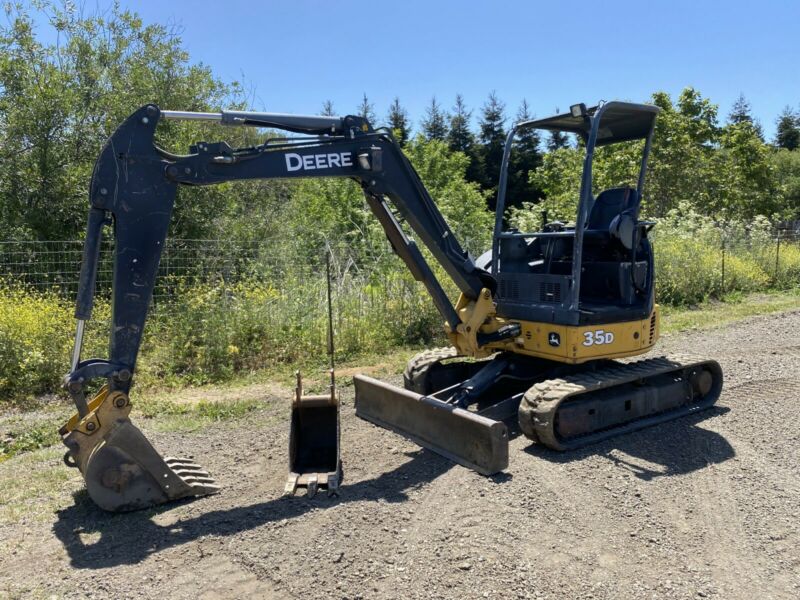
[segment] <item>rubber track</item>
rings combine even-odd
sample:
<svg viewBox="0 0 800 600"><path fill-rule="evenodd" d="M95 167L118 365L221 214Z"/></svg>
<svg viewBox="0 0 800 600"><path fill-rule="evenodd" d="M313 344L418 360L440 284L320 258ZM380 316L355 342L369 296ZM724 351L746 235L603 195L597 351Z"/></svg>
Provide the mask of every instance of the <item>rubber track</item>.
<svg viewBox="0 0 800 600"><path fill-rule="evenodd" d="M404 387L409 390L422 394L429 393L425 388L425 378L430 368L441 361L458 356L457 351L454 347L441 347L426 350L416 355L409 360L403 374L404 383Z"/></svg>
<svg viewBox="0 0 800 600"><path fill-rule="evenodd" d="M707 399L696 405L689 405L648 416L607 429L566 440L560 439L555 432L554 418L561 402L572 396L618 385L672 371L683 370L699 364L715 365L719 375L719 385L721 390L721 370L716 362L689 356L680 355L660 357L619 364L615 366L544 381L534 385L524 394L519 410L519 422L522 432L531 439L556 450L566 450L578 448L610 437L676 418L712 406L720 395L718 389L715 397Z"/></svg>

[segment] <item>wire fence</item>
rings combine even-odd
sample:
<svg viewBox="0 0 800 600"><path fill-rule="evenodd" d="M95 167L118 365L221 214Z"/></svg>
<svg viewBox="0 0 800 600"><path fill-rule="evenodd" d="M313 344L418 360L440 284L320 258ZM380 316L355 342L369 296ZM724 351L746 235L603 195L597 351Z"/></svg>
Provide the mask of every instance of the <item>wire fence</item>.
<svg viewBox="0 0 800 600"><path fill-rule="evenodd" d="M290 272L293 277L312 277L323 272L313 264L298 264L298 254L287 247L287 243L274 240L248 242L214 239L171 239L166 242L161 258L153 295L156 300L168 300L188 285L216 283L234 284L245 280L278 283L286 279ZM56 291L66 296L76 295L83 252L83 242L79 240L61 241L0 241L0 279L9 280L40 290ZM98 264L96 285L98 294L109 293L113 279L113 242L104 240ZM337 252L336 270L340 273L362 270L344 253Z"/></svg>
<svg viewBox="0 0 800 600"><path fill-rule="evenodd" d="M321 286L324 280L323 260L302 264L302 253L287 240L242 241L211 239L169 239L163 251L153 296L155 303L168 303L188 286L213 283L232 285L243 281L266 282L280 289L287 279L305 278L307 284L314 280ZM55 291L66 297L75 297L80 272L83 244L80 240L60 241L0 241L0 280L17 282L44 291ZM767 274L777 276L786 261L796 256L796 250L800 245L800 222L781 223L768 232L760 231L756 234L745 229L729 230L723 227L717 229L712 243L718 246L719 272L724 290L726 277L730 277L730 258L744 252L759 256ZM419 293L410 278L387 275L386 256L380 257L381 269L359 263L348 255L347 249L339 248L334 251L334 279L341 285L368 287L366 283L379 277L381 294L402 295ZM113 243L107 239L101 249L97 278L97 294L110 293L113 276ZM398 260L394 273L402 271ZM657 252L659 243L656 235L655 244Z"/></svg>

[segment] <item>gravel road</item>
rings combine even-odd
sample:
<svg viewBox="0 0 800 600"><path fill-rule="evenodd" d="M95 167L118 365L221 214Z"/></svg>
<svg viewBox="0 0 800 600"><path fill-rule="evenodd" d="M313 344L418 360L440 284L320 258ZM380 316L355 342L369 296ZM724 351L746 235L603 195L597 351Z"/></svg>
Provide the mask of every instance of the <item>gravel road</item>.
<svg viewBox="0 0 800 600"><path fill-rule="evenodd" d="M354 417L351 395L345 394L342 425L345 484L338 498L282 498L286 473L287 421L265 426L246 421L192 434L156 434L144 429L164 454L192 454L225 488L220 495L155 510L111 516L95 508L80 488L80 478L71 474L51 518L0 524L0 543L14 541L14 552L0 557L0 596L224 599L229 598L793 598L800 597L800 423L797 394L800 384L800 311L749 319L722 329L664 337L657 351L694 354L719 359L725 373L725 388L716 409L563 455L531 446L523 436L512 440L509 471L493 478L482 477Z"/></svg>

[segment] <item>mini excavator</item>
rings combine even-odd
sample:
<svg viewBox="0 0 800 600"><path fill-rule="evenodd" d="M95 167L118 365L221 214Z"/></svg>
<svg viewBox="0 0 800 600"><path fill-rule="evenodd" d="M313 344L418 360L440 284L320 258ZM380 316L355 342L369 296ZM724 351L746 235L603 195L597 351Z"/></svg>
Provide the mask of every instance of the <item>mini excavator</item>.
<svg viewBox="0 0 800 600"><path fill-rule="evenodd" d="M655 303L653 250L648 235L655 224L638 215L658 107L614 101L587 108L584 103L571 106L569 113L517 123L508 134L503 155L491 248L476 260L464 250L390 131L376 128L359 116L307 116L241 111L210 113L170 111L149 104L130 115L109 138L96 164L90 186L90 207L76 306L77 329L71 367L64 383L78 411L59 431L68 450L64 460L81 471L92 500L108 511L136 510L172 500L215 493L220 489L207 472L191 460L162 457L129 418L129 393L159 263L179 186L211 185L236 180L281 178L342 177L356 181L394 250L427 291L443 319L451 348L425 351L408 362L403 389L363 375L354 377L356 414L487 476L508 467L509 432L518 430L536 443L562 452L693 413L714 405L722 389L722 372L716 361L672 357L620 360L649 352L659 338L659 309ZM575 223L544 222L540 231L526 232L505 226L509 163L516 134L527 128L576 134L585 153ZM283 130L297 136L269 139L254 147L234 148L224 142L197 142L186 155L174 155L155 146L154 133L161 119L206 120L228 125ZM91 315L101 237L109 224L114 230L112 321L107 359L81 359L84 326ZM636 141L642 149L638 180L622 187L593 191L592 166L596 147ZM410 234L421 240L461 292L453 304ZM306 430L303 439L313 443L325 436L338 445L338 436ZM104 384L90 400L87 385L98 379ZM317 403L327 411L335 401ZM338 460L338 448L327 452Z"/></svg>

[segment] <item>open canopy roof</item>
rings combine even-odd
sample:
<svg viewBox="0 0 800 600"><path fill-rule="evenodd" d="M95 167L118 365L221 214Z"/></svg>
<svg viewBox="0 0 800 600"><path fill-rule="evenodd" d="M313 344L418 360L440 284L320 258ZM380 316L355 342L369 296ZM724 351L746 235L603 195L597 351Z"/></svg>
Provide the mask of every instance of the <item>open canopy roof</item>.
<svg viewBox="0 0 800 600"><path fill-rule="evenodd" d="M602 109L596 143L597 147L613 143L646 138L649 134L659 110L658 106L620 102L615 101L586 109L586 115L592 116ZM587 140L591 126L591 121L583 116L574 116L570 113L565 113L542 119L520 123L518 126L555 131L559 131L577 134Z"/></svg>

